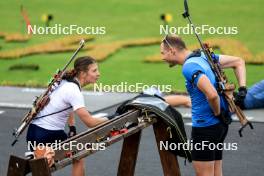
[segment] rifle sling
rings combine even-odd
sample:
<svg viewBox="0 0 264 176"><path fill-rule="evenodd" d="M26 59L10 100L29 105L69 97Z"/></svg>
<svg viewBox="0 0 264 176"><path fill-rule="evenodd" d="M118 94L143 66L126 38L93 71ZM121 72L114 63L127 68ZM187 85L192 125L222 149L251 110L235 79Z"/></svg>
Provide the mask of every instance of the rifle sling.
<svg viewBox="0 0 264 176"><path fill-rule="evenodd" d="M45 117L56 114L60 113L69 109L73 107L71 106L68 107L64 109L60 110L59 111L44 115L39 117L35 117L33 120L39 119ZM81 92L81 87L79 83L76 79L72 78L74 79L65 79L69 82L75 83L78 87Z"/></svg>

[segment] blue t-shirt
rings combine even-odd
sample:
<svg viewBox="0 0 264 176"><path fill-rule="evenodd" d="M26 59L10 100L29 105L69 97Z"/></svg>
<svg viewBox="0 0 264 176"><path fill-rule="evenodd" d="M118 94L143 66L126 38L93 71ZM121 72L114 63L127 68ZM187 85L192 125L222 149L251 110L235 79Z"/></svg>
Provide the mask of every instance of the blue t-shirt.
<svg viewBox="0 0 264 176"><path fill-rule="evenodd" d="M197 84L199 79L202 75L206 75L212 84L216 89L216 80L215 75L210 66L207 60L207 59L203 53L202 52L200 57L192 57L187 59L183 65L183 67L182 72L186 80L186 87L191 99L192 105L192 126L195 127L203 127L210 126L216 124L220 122L218 118L214 116L214 114L208 102L206 97L203 92L202 92L198 89ZM222 95L220 95L220 99L221 109L227 110L228 106L226 101ZM193 75L198 72L199 70L200 74L194 79L192 84ZM217 55L215 57L219 62L219 56Z"/></svg>
<svg viewBox="0 0 264 176"><path fill-rule="evenodd" d="M244 104L246 109L263 108L264 108L264 80L261 81L255 84L249 89L245 99Z"/></svg>

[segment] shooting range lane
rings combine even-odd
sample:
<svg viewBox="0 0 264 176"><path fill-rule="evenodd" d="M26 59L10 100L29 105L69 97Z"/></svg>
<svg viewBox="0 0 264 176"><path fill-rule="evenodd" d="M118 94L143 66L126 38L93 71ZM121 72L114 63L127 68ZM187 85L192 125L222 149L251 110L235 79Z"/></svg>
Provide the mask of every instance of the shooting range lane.
<svg viewBox="0 0 264 176"><path fill-rule="evenodd" d="M1 87L0 85L0 107L24 108L31 108L32 106L32 102L35 98L35 97L40 95L46 89L32 88L28 88L6 87ZM107 93L97 92L87 91L83 91L83 93L85 101L86 106L90 112L93 112L100 109L119 103L128 99L132 98L138 94L122 93Z"/></svg>
<svg viewBox="0 0 264 176"><path fill-rule="evenodd" d="M29 88L6 87L0 87L0 107L21 108L29 108L32 106L32 102L36 96L40 95L45 89ZM105 93L99 92L83 91L84 96L86 105L91 113L92 112L117 104L131 98L135 97L138 94L132 93ZM264 119L262 115L264 111L263 109L257 109L255 110L248 110L244 111L246 116L250 121L257 122L264 122ZM191 112L189 108L178 108L184 118L191 118ZM0 114L5 113L1 108L0 110ZM233 116L233 120L237 120L236 116Z"/></svg>
<svg viewBox="0 0 264 176"><path fill-rule="evenodd" d="M256 109L252 110L246 110L242 111L245 113L247 119L253 122L264 122L264 116L263 118L264 109ZM184 118L191 118L191 109L187 108L183 108L181 107L176 109L181 113ZM233 115L232 118L234 121L238 121L238 117L237 119L236 115Z"/></svg>

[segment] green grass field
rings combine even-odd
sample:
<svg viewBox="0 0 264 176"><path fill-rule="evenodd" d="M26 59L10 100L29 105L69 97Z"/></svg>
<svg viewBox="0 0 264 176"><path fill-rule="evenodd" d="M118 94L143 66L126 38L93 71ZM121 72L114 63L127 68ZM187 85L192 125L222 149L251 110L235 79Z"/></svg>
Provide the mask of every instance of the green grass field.
<svg viewBox="0 0 264 176"><path fill-rule="evenodd" d="M15 0L17 1L1 1L0 4L1 9L0 14L1 18L0 25L0 32L25 32L25 27L19 10L22 3L27 11L32 24L44 26L40 16L45 13L50 13L54 15L54 19L51 24L52 27L55 23L65 25L76 24L80 26L106 26L106 34L102 36L95 36L98 43L109 42L119 40L135 39L153 37L162 37L159 33L159 25L163 24L160 18L160 14L165 13L170 13L174 16L171 25L180 26L185 26L188 22L182 18L183 4L183 0L147 0L143 1L139 0L130 1L126 0L89 1L85 0L67 1L60 0L54 1L37 1L33 0L23 1ZM263 21L264 13L262 9L264 2L260 0L251 0L253 1L239 0L235 1L229 0L217 0L213 1L205 0L189 0L189 6L194 23L198 25L207 24L213 26L237 26L239 31L237 35L222 36L238 40L244 44L255 55L264 52L263 44L264 36L262 32L264 25ZM174 89L185 91L184 79L182 75L180 66L171 69L164 63L144 63L143 59L147 56L157 53L159 50L159 45L155 46L137 47L123 49L100 64L101 78L99 82L106 84L117 84L121 82L128 82L128 84L134 84L138 82L150 85L154 84L167 85L172 85ZM0 60L0 84L4 85L7 84L12 85L24 83L31 85L44 85L52 74L59 68L63 67L66 62L70 57L72 53L63 53L59 54L48 54L34 55L12 60ZM28 46L49 41L53 39L63 37L56 35L34 35L32 39L25 43L5 43L2 38L0 41L1 50L6 50ZM264 66L260 65L247 65L247 83L250 85L264 78ZM9 71L8 68L12 65L20 63L27 64L37 64L41 67L39 71ZM197 42L194 35L181 35L189 46ZM220 37L221 35L202 35L202 39ZM227 72L231 80L235 81L232 71L228 70ZM81 52L80 55L85 55L85 52Z"/></svg>

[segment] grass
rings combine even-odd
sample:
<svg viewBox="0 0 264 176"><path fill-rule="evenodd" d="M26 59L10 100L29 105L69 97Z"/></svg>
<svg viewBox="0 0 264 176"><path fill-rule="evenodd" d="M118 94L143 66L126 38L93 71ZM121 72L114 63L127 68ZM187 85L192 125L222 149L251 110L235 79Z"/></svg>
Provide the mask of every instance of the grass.
<svg viewBox="0 0 264 176"><path fill-rule="evenodd" d="M185 26L188 22L181 17L183 10L183 0L168 0L164 1L156 0L134 1L108 0L103 2L97 1L88 1L84 0L68 1L59 0L55 1L37 1L33 0L23 1L1 1L0 4L1 9L0 14L2 18L0 22L0 31L7 32L25 32L24 27L21 21L20 6L22 2L27 11L32 24L43 26L41 19L42 13L50 13L54 15L54 20L51 25L56 23L64 25L76 24L80 26L106 26L106 35L100 36L94 36L97 38L96 42L101 43L122 40L156 37L162 37L159 33L159 25L163 23L159 19L160 14L165 13L171 13L173 16L173 24L180 26ZM213 26L237 26L240 32L236 35L232 35L226 36L241 41L255 56L263 51L263 44L264 36L261 29L264 29L264 24L262 19L264 15L261 4L264 4L261 0L254 0L250 1L242 0L233 1L227 0L215 0L214 2L207 0L193 1L189 0L189 6L193 20L197 25L206 24ZM104 84L117 84L121 82L128 82L128 84L134 84L140 82L147 84L172 85L173 89L181 90L185 90L184 80L181 74L181 67L169 68L165 63L144 63L143 60L146 56L153 55L159 51L159 46L150 46L148 47L135 47L123 49L100 64L101 79L98 81ZM29 56L14 60L0 60L0 84L18 84L25 83L31 85L45 85L51 75L55 72L57 68L62 68L72 53L63 53L59 54L45 54ZM35 35L32 39L25 43L5 43L1 38L0 42L1 50L6 50L28 46L49 41L63 36L51 35ZM249 86L263 78L264 70L262 65L247 65L247 81ZM40 66L39 71L19 70L9 72L8 68L16 64L36 64ZM197 42L194 35L182 35L188 46ZM202 35L202 39L219 37L219 35ZM226 72L235 83L235 78L230 69ZM81 52L80 55L85 55L85 52Z"/></svg>

